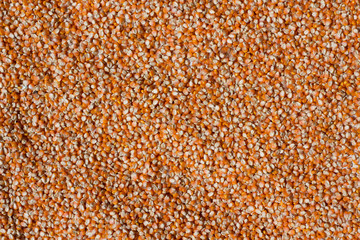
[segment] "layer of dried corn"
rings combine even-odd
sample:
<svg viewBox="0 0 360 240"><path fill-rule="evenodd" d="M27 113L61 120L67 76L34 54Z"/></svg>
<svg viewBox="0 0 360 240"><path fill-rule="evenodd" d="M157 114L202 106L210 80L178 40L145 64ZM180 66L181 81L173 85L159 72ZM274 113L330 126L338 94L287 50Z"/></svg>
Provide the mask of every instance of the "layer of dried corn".
<svg viewBox="0 0 360 240"><path fill-rule="evenodd" d="M284 1L279 0L231 1L222 0L174 1L147 0L143 1L63 1L3 0L0 5L0 239L305 239L360 239L359 176L360 80L359 59L360 3L354 0Z"/></svg>

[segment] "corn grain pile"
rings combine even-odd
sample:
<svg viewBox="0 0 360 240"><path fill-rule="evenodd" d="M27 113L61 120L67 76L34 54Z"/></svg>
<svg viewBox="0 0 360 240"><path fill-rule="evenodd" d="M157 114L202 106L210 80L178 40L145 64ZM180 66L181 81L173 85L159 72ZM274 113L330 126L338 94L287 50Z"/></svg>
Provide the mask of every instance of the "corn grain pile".
<svg viewBox="0 0 360 240"><path fill-rule="evenodd" d="M0 239L303 239L360 239L360 154L360 3L355 0L279 0L229 1L225 0L169 1L152 0L68 1L2 0L0 7Z"/></svg>

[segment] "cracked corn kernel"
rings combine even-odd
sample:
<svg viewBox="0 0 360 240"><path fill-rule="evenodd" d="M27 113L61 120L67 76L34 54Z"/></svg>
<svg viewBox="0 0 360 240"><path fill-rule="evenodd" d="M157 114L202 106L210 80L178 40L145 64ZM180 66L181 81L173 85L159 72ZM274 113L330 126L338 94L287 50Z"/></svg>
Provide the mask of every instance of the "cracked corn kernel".
<svg viewBox="0 0 360 240"><path fill-rule="evenodd" d="M360 3L351 0L291 1L225 1L189 0L163 1L95 1L90 3L79 1L4 1L0 4L0 239L273 239L355 239L359 237L360 199L359 193L360 101L359 45Z"/></svg>

